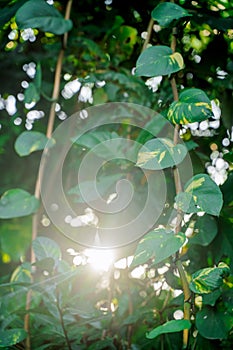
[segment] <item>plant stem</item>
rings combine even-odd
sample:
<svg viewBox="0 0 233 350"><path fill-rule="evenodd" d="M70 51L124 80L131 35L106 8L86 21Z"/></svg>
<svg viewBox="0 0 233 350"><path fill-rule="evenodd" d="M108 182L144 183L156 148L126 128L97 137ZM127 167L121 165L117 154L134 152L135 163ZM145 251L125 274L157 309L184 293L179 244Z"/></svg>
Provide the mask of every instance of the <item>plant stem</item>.
<svg viewBox="0 0 233 350"><path fill-rule="evenodd" d="M67 346L69 350L73 350L72 349L68 336L65 326L63 317L63 313L59 303L59 294L57 290L57 301L56 303L59 314L61 326L63 331Z"/></svg>
<svg viewBox="0 0 233 350"><path fill-rule="evenodd" d="M51 138L53 130L55 118L55 112L56 102L59 97L60 87L61 73L64 53L67 46L68 34L67 31L63 36L62 43L62 47L59 53L56 66L55 73L53 89L52 98L51 96L52 102L50 109L49 117L47 126L46 137ZM26 350L31 350L30 339L30 317L28 311L30 309L32 294L30 289L27 294L26 301L26 314L24 320L24 328L28 335L26 340L25 345ZM43 175L43 169L41 169L40 173L38 172L35 186L34 195L37 199L40 199L41 178ZM33 215L32 222L32 241L36 239L37 235L38 221L38 212ZM73 0L68 0L66 7L65 15L65 19L69 19L71 11L72 5ZM31 246L30 256L30 260L31 264L35 263L36 259L32 248ZM33 282L32 276L30 281Z"/></svg>
<svg viewBox="0 0 233 350"><path fill-rule="evenodd" d="M190 320L190 300L191 294L187 278L182 264L180 260L178 254L176 264L180 277L184 295L184 319L191 321ZM182 187L179 170L177 166L173 166L173 171L176 194L177 195L182 191ZM174 75L170 80L173 96L174 101L178 101L179 99L178 91L176 81ZM183 212L178 208L177 213L175 231L176 235L181 229L181 225L183 217ZM176 124L174 129L173 142L175 146L178 142L179 138L180 125ZM184 329L183 334L183 349L187 348L188 343L189 333L188 329ZM172 51L174 52L176 48L176 28L173 28L173 32L171 46Z"/></svg>
<svg viewBox="0 0 233 350"><path fill-rule="evenodd" d="M153 26L154 22L155 21L151 18L148 25L147 30L147 36L145 40L143 45L142 50L143 52L146 49L151 37Z"/></svg>

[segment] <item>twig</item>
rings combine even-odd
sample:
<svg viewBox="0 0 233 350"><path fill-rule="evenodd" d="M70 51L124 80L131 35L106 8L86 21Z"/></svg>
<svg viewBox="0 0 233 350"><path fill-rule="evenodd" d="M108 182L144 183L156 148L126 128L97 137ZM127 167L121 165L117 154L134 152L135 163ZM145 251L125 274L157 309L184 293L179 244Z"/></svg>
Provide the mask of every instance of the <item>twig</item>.
<svg viewBox="0 0 233 350"><path fill-rule="evenodd" d="M147 35L143 45L142 50L143 52L146 49L151 37L153 26L154 22L155 21L151 18L148 25L147 30Z"/></svg>
<svg viewBox="0 0 233 350"><path fill-rule="evenodd" d="M190 302L191 294L189 286L185 272L182 264L179 257L177 253L177 259L176 264L180 277L184 295L184 320L190 320ZM176 194L177 196L182 190L182 186L178 167L174 165L173 171ZM176 225L175 230L176 235L181 229L181 225L183 217L183 212L179 209L177 209ZM174 101L178 101L179 97L176 82L174 75L170 81L173 94ZM178 142L179 138L180 125L176 123L174 130L173 141L175 146ZM188 329L184 329L183 334L183 348L187 348L188 343L189 333ZM176 28L174 28L172 37L171 46L172 51L174 52L176 48Z"/></svg>
<svg viewBox="0 0 233 350"><path fill-rule="evenodd" d="M59 303L59 294L57 290L57 298L56 303L59 314L61 326L63 331L67 346L69 350L72 350L72 347L69 340L67 331L66 330L63 317L63 313Z"/></svg>
<svg viewBox="0 0 233 350"><path fill-rule="evenodd" d="M65 50L67 46L68 34L67 32L63 35L62 46L57 61L55 73L53 89L52 98L52 103L50 109L50 111L47 128L46 135L49 138L51 138L53 130L55 118L55 113L56 101L58 100L60 89L60 84L62 65ZM26 303L26 314L24 320L24 328L28 335L26 340L25 345L26 350L31 350L30 339L30 317L28 312L30 308L32 295L31 290L29 290L27 294ZM36 182L34 194L35 198L40 199L41 178L43 175L43 169L40 169L40 174L38 171ZM37 235L38 221L38 213L33 215L32 222L32 241L36 239ZM68 0L65 15L65 19L69 19L71 11L72 5L73 0ZM34 252L31 246L30 257L30 261L32 265L36 260ZM31 278L31 282L33 282L32 277Z"/></svg>

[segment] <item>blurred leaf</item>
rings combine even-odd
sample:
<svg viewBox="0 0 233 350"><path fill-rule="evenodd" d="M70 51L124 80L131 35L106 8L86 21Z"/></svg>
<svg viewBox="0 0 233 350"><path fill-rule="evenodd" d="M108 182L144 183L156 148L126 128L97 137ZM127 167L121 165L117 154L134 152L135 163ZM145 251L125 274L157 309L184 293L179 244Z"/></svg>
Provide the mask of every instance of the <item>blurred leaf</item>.
<svg viewBox="0 0 233 350"><path fill-rule="evenodd" d="M21 189L10 189L3 194L0 200L0 218L5 219L20 217L29 215L33 213L38 209L39 205L39 200L33 196L29 193Z"/></svg>
<svg viewBox="0 0 233 350"><path fill-rule="evenodd" d="M190 243L194 244L198 244L203 246L207 246L212 242L216 235L218 231L217 223L216 222L215 218L209 215L205 215L201 217L198 217L194 227L194 231L195 235L190 238Z"/></svg>
<svg viewBox="0 0 233 350"><path fill-rule="evenodd" d="M162 261L170 256L179 250L184 243L186 238L184 234L180 232L175 235L173 231L159 228L146 234L142 240L138 243L131 266L132 267L142 264L146 263L149 259L154 258L154 265Z"/></svg>
<svg viewBox="0 0 233 350"><path fill-rule="evenodd" d="M1 8L0 15L0 26L1 28L14 16L16 12L27 0L20 0L22 1L18 1L13 4L11 5L13 6L7 6L3 8Z"/></svg>
<svg viewBox="0 0 233 350"><path fill-rule="evenodd" d="M210 268L205 268L197 271L193 274L192 275L192 279L189 285L190 289L195 293L199 294L210 293L216 289L222 286L223 282L223 278L229 275L230 270L228 266L224 263L219 263L218 267Z"/></svg>
<svg viewBox="0 0 233 350"><path fill-rule="evenodd" d="M89 149L95 154L102 158L109 159L113 159L123 157L124 159L125 155L124 150L125 146L122 141L122 137L115 132L105 131L95 131L84 134L76 140L73 138L72 140L77 144Z"/></svg>
<svg viewBox="0 0 233 350"><path fill-rule="evenodd" d="M25 262L23 263L15 269L11 277L11 282L17 282L30 283L31 281L31 264L27 262Z"/></svg>
<svg viewBox="0 0 233 350"><path fill-rule="evenodd" d="M182 331L185 329L190 329L191 325L190 321L186 320L171 320L153 329L153 330L146 334L146 337L149 339L153 339L162 334L178 332Z"/></svg>
<svg viewBox="0 0 233 350"><path fill-rule="evenodd" d="M217 289L212 292L207 294L203 294L202 296L202 300L203 304L207 305L214 306L217 300L221 295L222 294L221 290Z"/></svg>
<svg viewBox="0 0 233 350"><path fill-rule="evenodd" d="M5 220L1 222L0 227L0 240L1 252L9 255L12 262L13 261L18 262L22 256L25 256L27 250L30 244L31 236L31 217L20 217L22 218L17 218L9 220Z"/></svg>
<svg viewBox="0 0 233 350"><path fill-rule="evenodd" d="M175 101L170 105L167 116L169 120L176 124L184 124L202 121L207 119L213 115L212 109L211 107L211 103L204 91L194 88L190 88L192 89L187 89L181 92L179 96L179 101Z"/></svg>
<svg viewBox="0 0 233 350"><path fill-rule="evenodd" d="M16 13L16 21L19 28L20 29L33 28L37 28L43 31L48 32L59 35L64 34L72 28L72 24L71 20L67 20L63 18L59 11L56 10L54 6L48 4L42 0L29 0L22 6L19 9Z"/></svg>
<svg viewBox="0 0 233 350"><path fill-rule="evenodd" d="M96 179L96 181L87 181L83 182L76 186L72 188L68 191L68 194L74 194L78 196L78 198L74 200L76 201L74 202L81 203L90 202L95 200L99 198L100 195L102 197L107 194L114 185L114 187L113 191L116 191L116 185L117 181L121 179L123 175L119 174L112 174L114 175L105 176L101 176L101 177ZM85 199L83 199L82 194L83 192L85 195Z"/></svg>
<svg viewBox="0 0 233 350"><path fill-rule="evenodd" d="M173 3L166 2L158 4L152 12L152 18L159 23L160 26L166 27L170 25L174 20L177 20L184 17L188 17L192 15L187 11L178 5L174 3Z"/></svg>
<svg viewBox="0 0 233 350"><path fill-rule="evenodd" d="M27 332L23 329L10 329L8 330L0 331L0 348L5 348L6 350L6 347L14 345L24 340L27 336Z"/></svg>
<svg viewBox="0 0 233 350"><path fill-rule="evenodd" d="M172 51L170 47L164 46L151 46L142 52L139 57L136 63L136 69L135 74L138 76L142 76L151 77L163 75L169 75L178 71L184 68L184 64L183 59L180 53Z"/></svg>
<svg viewBox="0 0 233 350"><path fill-rule="evenodd" d="M174 166L182 162L186 155L187 154L187 150L185 146L181 144L174 145L174 144L170 139L164 138L157 138L148 141L143 145L138 154L137 164L136 165L144 169L155 170L159 170Z"/></svg>
<svg viewBox="0 0 233 350"><path fill-rule="evenodd" d="M191 178L186 184L184 188L185 192L179 193L176 197L176 201L177 205L183 212L188 213L194 213L203 211L209 214L213 215L218 216L221 210L223 203L222 194L219 188L213 180L208 175L204 174L198 174Z"/></svg>
<svg viewBox="0 0 233 350"><path fill-rule="evenodd" d="M53 258L55 261L60 259L61 257L61 252L59 247L57 243L54 241L46 237L40 236L39 236L32 242L32 246L36 256L37 260L41 260L47 258Z"/></svg>
<svg viewBox="0 0 233 350"><path fill-rule="evenodd" d="M20 134L16 140L15 145L15 149L18 155L22 156L26 156L36 151L42 150L46 147L44 146L51 147L54 143L53 139L48 139L44 134L36 131L25 131Z"/></svg>
<svg viewBox="0 0 233 350"><path fill-rule="evenodd" d="M233 315L223 311L217 310L213 308L209 307L205 307L197 313L196 318L196 325L197 329L203 337L204 337L208 339L226 339L228 335L229 330L232 328L233 320Z"/></svg>

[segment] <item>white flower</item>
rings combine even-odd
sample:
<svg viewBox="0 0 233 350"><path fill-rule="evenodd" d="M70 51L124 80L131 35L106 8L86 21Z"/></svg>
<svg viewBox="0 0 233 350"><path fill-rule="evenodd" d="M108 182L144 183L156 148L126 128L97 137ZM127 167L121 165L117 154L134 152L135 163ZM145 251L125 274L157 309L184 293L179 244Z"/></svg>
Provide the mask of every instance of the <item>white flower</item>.
<svg viewBox="0 0 233 350"><path fill-rule="evenodd" d="M86 103L87 102L89 102L91 105L93 102L92 89L90 85L92 84L88 84L83 86L82 85L78 99L78 101Z"/></svg>
<svg viewBox="0 0 233 350"><path fill-rule="evenodd" d="M10 116L14 115L17 111L16 104L16 100L15 96L11 95L9 95L5 101L5 108L8 113Z"/></svg>
<svg viewBox="0 0 233 350"><path fill-rule="evenodd" d="M24 41L30 40L28 41L33 42L36 40L36 35L35 37L34 32L32 28L26 28L28 29L24 29L21 33L21 36Z"/></svg>
<svg viewBox="0 0 233 350"><path fill-rule="evenodd" d="M153 25L153 29L155 32L159 32L161 30L161 26L157 24L155 24Z"/></svg>
<svg viewBox="0 0 233 350"><path fill-rule="evenodd" d="M151 88L153 92L156 92L157 91L160 84L162 80L162 76L155 76L157 77L153 77L146 80L145 85L147 85L150 90Z"/></svg>
<svg viewBox="0 0 233 350"><path fill-rule="evenodd" d="M145 40L147 39L148 33L149 32L145 31L141 33L141 38Z"/></svg>
<svg viewBox="0 0 233 350"><path fill-rule="evenodd" d="M84 215L80 215L76 217L71 219L69 222L69 224L73 227L79 227L91 225L97 226L99 221L98 217L95 214L91 208L87 208L85 209L85 213Z"/></svg>
<svg viewBox="0 0 233 350"><path fill-rule="evenodd" d="M221 114L221 110L219 106L218 106L214 100L211 101L211 106L213 114L213 118L216 119L220 119Z"/></svg>
<svg viewBox="0 0 233 350"><path fill-rule="evenodd" d="M65 99L69 99L74 96L74 94L78 92L80 90L81 86L81 84L78 79L74 79L76 80L71 81L66 84L65 85L61 93L62 95Z"/></svg>

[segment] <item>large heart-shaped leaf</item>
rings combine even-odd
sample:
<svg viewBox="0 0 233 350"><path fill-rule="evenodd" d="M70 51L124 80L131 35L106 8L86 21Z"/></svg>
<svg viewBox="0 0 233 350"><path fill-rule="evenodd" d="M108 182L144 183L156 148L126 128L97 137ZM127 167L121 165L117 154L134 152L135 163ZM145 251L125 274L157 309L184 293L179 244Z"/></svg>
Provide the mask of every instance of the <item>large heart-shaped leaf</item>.
<svg viewBox="0 0 233 350"><path fill-rule="evenodd" d="M195 293L200 294L210 293L216 289L222 286L223 282L223 278L229 275L230 271L230 269L226 264L221 262L222 263L219 263L218 267L210 268L205 268L197 271L193 274L192 275L192 279L189 285L190 289Z"/></svg>
<svg viewBox="0 0 233 350"><path fill-rule="evenodd" d="M164 138L155 138L157 139L150 140L145 143L140 150L138 154L137 164L136 165L144 169L155 170L159 170L174 166L182 162L185 157L187 153L187 149L184 145L180 144L175 145L170 139Z"/></svg>
<svg viewBox="0 0 233 350"><path fill-rule="evenodd" d="M14 345L24 340L27 336L27 332L23 329L19 329L15 328L17 329L12 329L1 331L0 332L0 348L5 348L5 349L10 346Z"/></svg>
<svg viewBox="0 0 233 350"><path fill-rule="evenodd" d="M213 240L217 234L218 230L217 224L215 219L214 217L207 214L205 215L197 218L197 220L195 224L194 229L195 236L191 237L189 242L193 244L197 244L199 245L206 246L210 244Z"/></svg>
<svg viewBox="0 0 233 350"><path fill-rule="evenodd" d="M29 0L22 6L19 9L16 13L16 22L19 28L20 29L33 28L37 28L45 32L50 32L59 35L63 34L68 31L72 28L72 24L71 20L67 20L63 18L59 11L55 9L55 7L50 5L43 0Z"/></svg>
<svg viewBox="0 0 233 350"><path fill-rule="evenodd" d="M35 212L38 208L39 204L39 200L26 191L25 191L21 189L10 189L3 194L0 200L0 218L5 219L20 217L29 215Z"/></svg>
<svg viewBox="0 0 233 350"><path fill-rule="evenodd" d="M135 75L140 76L152 77L156 76L165 75L169 75L178 71L184 68L184 64L183 59L180 53L172 51L170 47L164 46L151 46L142 52L139 57L136 63L136 68Z"/></svg>
<svg viewBox="0 0 233 350"><path fill-rule="evenodd" d="M60 259L61 257L61 252L59 247L57 243L54 241L46 237L40 236L39 236L32 242L32 246L36 256L37 260L39 260L39 261L46 258L53 258L55 261Z"/></svg>
<svg viewBox="0 0 233 350"><path fill-rule="evenodd" d="M164 27L168 27L174 20L177 20L184 17L187 17L192 16L188 13L189 12L178 5L170 2L164 2L159 4L158 4L152 12L152 18L156 21L162 26Z"/></svg>
<svg viewBox="0 0 233 350"><path fill-rule="evenodd" d="M162 334L169 333L179 332L185 329L190 329L191 325L190 321L186 320L171 320L155 328L148 333L146 335L147 338L152 339L153 339Z"/></svg>
<svg viewBox="0 0 233 350"><path fill-rule="evenodd" d="M36 131L25 131L20 134L16 140L15 145L15 151L21 156L26 156L36 151L42 150L44 149L46 145L50 147L54 144L54 140L51 139L49 142L49 140L44 134Z"/></svg>
<svg viewBox="0 0 233 350"><path fill-rule="evenodd" d="M210 100L207 96L201 89L192 88L182 91L179 96L179 101L174 101L170 106L167 116L169 120L176 124L185 124L190 123L197 122L208 119L208 118L213 116L213 114Z"/></svg>
<svg viewBox="0 0 233 350"><path fill-rule="evenodd" d="M204 338L211 339L226 339L228 335L228 333L232 327L233 321L233 315L228 312L225 312L225 310L220 310L210 307L205 307L197 313L196 318L196 325L197 329Z"/></svg>
<svg viewBox="0 0 233 350"><path fill-rule="evenodd" d="M185 191L180 193L176 197L176 201L177 207L181 209L184 213L194 213L202 211L212 215L218 216L221 210L223 203L222 195L221 191L214 181L206 174L198 174L193 177L188 181L184 187Z"/></svg>
<svg viewBox="0 0 233 350"><path fill-rule="evenodd" d="M170 230L167 230L163 228L159 228L152 231L145 235L138 245L132 262L131 267L146 263L149 259L154 258L154 265L162 261L173 254L179 250L184 243L186 239L185 235L181 232L174 234L174 232Z"/></svg>

